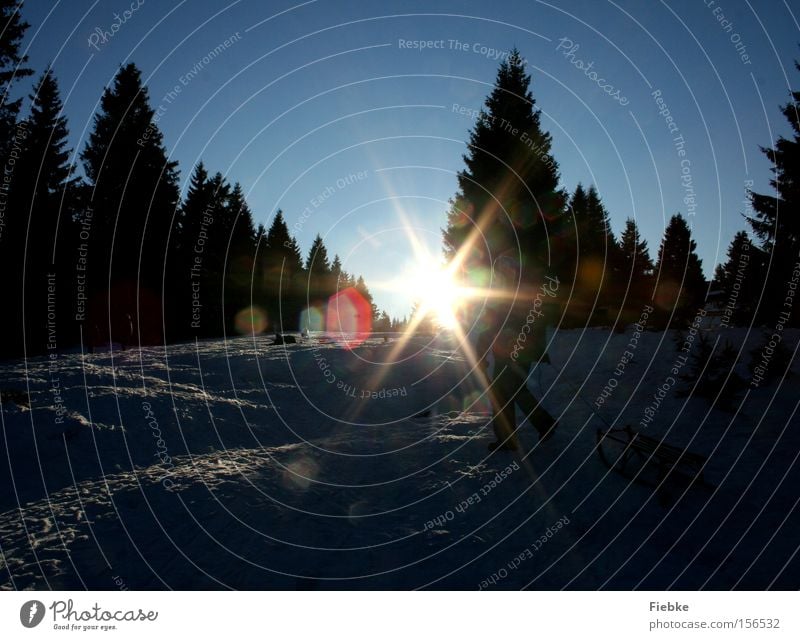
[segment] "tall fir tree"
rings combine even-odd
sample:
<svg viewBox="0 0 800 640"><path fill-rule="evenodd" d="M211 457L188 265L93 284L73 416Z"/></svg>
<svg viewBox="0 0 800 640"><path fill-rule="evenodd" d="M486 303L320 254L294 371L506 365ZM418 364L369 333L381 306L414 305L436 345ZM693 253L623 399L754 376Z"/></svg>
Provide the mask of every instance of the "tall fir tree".
<svg viewBox="0 0 800 640"><path fill-rule="evenodd" d="M0 86L0 164L4 176L0 183L0 267L4 276L4 293L9 300L21 300L22 286L22 266L28 222L26 215L27 210L24 194L15 203L14 186L19 181L21 172L16 168L28 134L27 120L17 121L23 99L11 97L14 86L19 80L33 74L32 70L26 67L27 57L21 53L20 48L25 33L29 26L21 17L22 3L14 0L0 0ZM0 356L21 355L23 342L21 313L3 314L0 318L0 331L3 339L0 343Z"/></svg>
<svg viewBox="0 0 800 640"><path fill-rule="evenodd" d="M768 272L763 273L765 297L768 301L786 298L787 281L791 280L794 267L800 260L800 92L793 91L789 102L782 107L782 113L790 125L792 132L790 137L779 137L772 148L762 146L761 150L771 163L773 176L770 183L774 193L764 194L749 192L754 214L746 217L755 235L761 242L761 247L769 256ZM800 325L800 304L794 304L791 310L779 309L772 305L762 305L760 316L763 321L775 322L781 312L789 312L787 324L794 326ZM800 71L800 65L796 61L795 65Z"/></svg>
<svg viewBox="0 0 800 640"><path fill-rule="evenodd" d="M369 290L363 277L359 275L355 283L354 288L368 305L370 310L369 325L371 328L378 316L378 310L371 293Z"/></svg>
<svg viewBox="0 0 800 640"><path fill-rule="evenodd" d="M299 246L290 233L282 212L279 209L267 233L262 265L261 276L265 293L265 300L272 329L276 331L295 330L299 325L301 312L305 303L305 288L303 264Z"/></svg>
<svg viewBox="0 0 800 640"><path fill-rule="evenodd" d="M611 228L609 215L596 189L592 184L587 191L579 183L569 201L570 218L575 234L575 287L574 298L582 302L587 312L590 308L603 309L616 301L621 301L621 297L624 292L617 277L621 268L622 259L616 239Z"/></svg>
<svg viewBox="0 0 800 640"><path fill-rule="evenodd" d="M638 226L633 218L627 218L619 243L619 248L621 256L622 273L624 277L639 281L652 276L654 267L650 254L647 241L641 237Z"/></svg>
<svg viewBox="0 0 800 640"><path fill-rule="evenodd" d="M204 164L200 161L191 176L186 196L180 210L175 263L171 261L170 267L175 269L175 280L179 287L174 299L178 302L173 325L174 335L182 337L214 337L222 335L225 312L223 308L222 293L226 261L225 256L229 234L227 218L232 217L227 210L230 188L220 172L209 178Z"/></svg>
<svg viewBox="0 0 800 640"><path fill-rule="evenodd" d="M238 313L251 306L251 286L255 254L256 234L252 213L247 203L244 192L240 184L236 182L231 189L227 205L229 213L227 217L231 222L226 263L226 278L224 296L226 327L226 334L232 330L228 327L235 327L234 320Z"/></svg>
<svg viewBox="0 0 800 640"><path fill-rule="evenodd" d="M698 307L704 304L707 287L707 283L702 271L702 262L696 254L697 247L685 218L679 213L671 217L667 226L659 248L658 257L655 267L655 277L657 281L656 301L661 309L669 313L675 310L674 317L677 324L696 313Z"/></svg>
<svg viewBox="0 0 800 640"><path fill-rule="evenodd" d="M310 304L325 302L335 292L335 285L332 281L332 273L327 251L321 236L318 234L315 238L309 251L305 266L307 274L307 297Z"/></svg>
<svg viewBox="0 0 800 640"><path fill-rule="evenodd" d="M756 309L763 290L763 277L766 260L766 254L754 245L746 231L740 231L735 234L728 248L726 261L718 265L715 271L715 285L719 288L723 309L724 324L751 326L757 317ZM761 299L761 306L771 306L766 296Z"/></svg>
<svg viewBox="0 0 800 640"><path fill-rule="evenodd" d="M28 131L18 165L18 175L14 199L19 212L27 219L24 266L25 282L25 309L27 353L38 352L47 348L48 322L54 330L57 342L70 345L75 339L70 318L76 315L69 302L76 297L66 293L76 287L80 273L75 271L77 233L73 219L78 199L79 180L74 175L74 166L70 163L71 151L67 146L69 135L56 80L50 69L41 76L32 95Z"/></svg>
<svg viewBox="0 0 800 640"><path fill-rule="evenodd" d="M625 307L639 307L651 299L652 293L652 281L654 266L650 255L647 241L641 237L638 226L633 218L628 218L619 241L620 269L619 280L629 289Z"/></svg>
<svg viewBox="0 0 800 640"><path fill-rule="evenodd" d="M523 270L529 264L551 264L553 259L549 242L563 210L564 196L558 188L559 176L557 164L551 155L551 136L541 128L540 113L530 90L531 79L518 50L514 49L500 65L494 87L478 117L470 135L467 153L464 157L465 169L458 173L459 191L452 201L446 228L443 234L445 253L450 259L462 251L465 268L490 266L496 255L506 251L517 251L522 258Z"/></svg>
<svg viewBox="0 0 800 640"><path fill-rule="evenodd" d="M23 2L15 0L0 0L0 156L5 164L13 144L18 116L22 102L22 98L12 99L11 94L14 85L20 80L33 74L33 70L25 66L28 59L27 55L23 55L20 50L25 33L30 25L23 20L21 13Z"/></svg>
<svg viewBox="0 0 800 640"><path fill-rule="evenodd" d="M338 254L335 254L330 269L333 293L335 293L342 288L342 283L341 283L343 271L341 260Z"/></svg>
<svg viewBox="0 0 800 640"><path fill-rule="evenodd" d="M586 193L586 207L582 217L578 222L581 238L581 254L600 258L605 262L614 262L616 256L617 242L611 227L609 214L602 202L595 186L591 185Z"/></svg>
<svg viewBox="0 0 800 640"><path fill-rule="evenodd" d="M160 341L163 323L161 315L162 287L165 268L166 244L179 200L177 163L168 160L162 134L154 120L154 113L137 67L131 63L118 70L112 87L106 89L101 99L101 111L95 115L94 128L81 155L87 179L91 188L90 205L93 212L90 255L92 265L91 286L95 294L92 306L92 322L100 340L126 341L132 338L149 343Z"/></svg>

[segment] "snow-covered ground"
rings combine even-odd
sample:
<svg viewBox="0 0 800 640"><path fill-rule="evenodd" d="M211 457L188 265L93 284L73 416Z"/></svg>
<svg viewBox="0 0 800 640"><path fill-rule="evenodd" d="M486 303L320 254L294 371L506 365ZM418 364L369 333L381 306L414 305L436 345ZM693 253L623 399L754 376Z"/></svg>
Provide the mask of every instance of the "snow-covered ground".
<svg viewBox="0 0 800 640"><path fill-rule="evenodd" d="M96 354L62 354L0 365L3 437L0 443L0 583L3 588L304 588L641 588L799 588L800 421L797 415L800 367L795 356L792 377L745 392L728 412L712 409L706 398L676 396L684 382L668 383L679 353L672 333L644 332L629 362L623 362L633 328L618 334L601 329L558 331L549 349L555 367L543 364L531 379L531 388L561 423L555 438L540 445L532 427L520 430L525 452L488 454L490 412L481 384L454 338L371 338L358 345L317 338L298 344L271 347L269 339L248 337ZM656 490L609 470L598 456L596 434L605 422L631 426L709 458L703 487L672 479ZM762 334L735 329L725 334L744 350L736 371L750 381L746 363ZM786 330L782 342L796 353L799 333Z"/></svg>

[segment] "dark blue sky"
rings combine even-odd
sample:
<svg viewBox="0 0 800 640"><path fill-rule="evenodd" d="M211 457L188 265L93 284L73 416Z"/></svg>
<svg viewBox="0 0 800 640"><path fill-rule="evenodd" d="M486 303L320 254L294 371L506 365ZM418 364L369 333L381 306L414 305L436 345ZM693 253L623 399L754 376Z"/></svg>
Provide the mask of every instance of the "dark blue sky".
<svg viewBox="0 0 800 640"><path fill-rule="evenodd" d="M432 252L439 252L448 199L453 195L472 120L457 108L478 109L492 86L501 53L516 45L528 61L543 126L552 133L563 186L572 191L578 182L596 184L618 234L627 216L636 217L654 255L666 221L675 212L689 213L707 276L722 257L733 234L743 227L745 185L768 190L769 165L758 149L789 129L779 110L800 79L792 61L800 55L800 2L774 0L576 1L310 1L200 0L164 2L153 0L27 0L23 14L32 26L26 38L31 64L39 73L51 61L61 86L75 150L83 148L101 92L122 62L134 61L144 73L170 155L179 161L184 184L198 159L243 185L257 220L267 224L280 207L305 252L317 231L323 235L331 253L340 253L348 271L362 273L373 288L377 304L398 316L409 312L410 299L382 290L379 283L394 278L413 255L400 227L405 216ZM412 49L407 41L434 41L434 48ZM672 122L659 113L668 107ZM682 134L682 148L673 139Z"/></svg>

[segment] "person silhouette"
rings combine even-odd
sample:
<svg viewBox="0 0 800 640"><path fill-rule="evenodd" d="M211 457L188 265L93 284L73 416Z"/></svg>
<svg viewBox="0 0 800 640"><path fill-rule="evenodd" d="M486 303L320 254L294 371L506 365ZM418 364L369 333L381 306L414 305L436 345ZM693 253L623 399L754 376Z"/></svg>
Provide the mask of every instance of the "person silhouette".
<svg viewBox="0 0 800 640"><path fill-rule="evenodd" d="M519 407L539 433L540 443L549 439L556 433L557 422L541 405L540 401L529 390L527 382L532 369L541 362L550 362L546 350L547 342L546 327L552 316L558 284L557 278L544 275L542 269L530 269L523 285L519 263L512 257L504 255L496 260L492 270L497 292L487 303L483 319L485 329L479 337L477 345L478 354L487 354L491 352L494 358L494 368L489 390L493 411L492 426L497 440L487 445L491 451L499 449L514 450L519 449L515 408Z"/></svg>

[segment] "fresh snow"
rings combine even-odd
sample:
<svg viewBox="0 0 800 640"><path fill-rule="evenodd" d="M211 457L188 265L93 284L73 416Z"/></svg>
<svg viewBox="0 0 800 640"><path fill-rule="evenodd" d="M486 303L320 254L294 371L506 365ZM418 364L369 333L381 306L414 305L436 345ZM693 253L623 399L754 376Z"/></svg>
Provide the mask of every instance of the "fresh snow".
<svg viewBox="0 0 800 640"><path fill-rule="evenodd" d="M798 361L793 359L793 376L743 393L731 412L712 409L707 399L675 396L683 381L666 392L646 427L640 423L679 354L673 332L645 332L621 374L614 375L631 336L632 329L620 334L601 329L558 331L551 338L552 365L542 365L531 377L531 389L561 422L555 438L541 445L529 424L519 431L525 452L488 454L490 412L482 384L458 342L451 336L415 337L403 346L399 336L371 337L361 343L317 336L294 345L276 346L263 336L98 353L70 353L1 364L2 410L0 521L0 585L7 589L300 588L726 589L799 588L800 580L798 492L800 443ZM671 479L656 490L605 468L596 451L596 433L605 423L618 427L629 424L649 435L709 457L704 475L709 487ZM749 353L762 339L761 331L729 329L724 336L742 349L737 371L747 381ZM594 403L612 377L618 383L594 415ZM786 330L782 342L796 355L798 331Z"/></svg>

